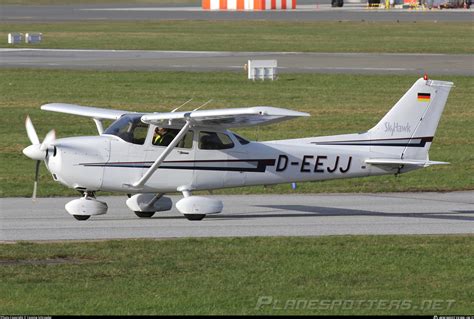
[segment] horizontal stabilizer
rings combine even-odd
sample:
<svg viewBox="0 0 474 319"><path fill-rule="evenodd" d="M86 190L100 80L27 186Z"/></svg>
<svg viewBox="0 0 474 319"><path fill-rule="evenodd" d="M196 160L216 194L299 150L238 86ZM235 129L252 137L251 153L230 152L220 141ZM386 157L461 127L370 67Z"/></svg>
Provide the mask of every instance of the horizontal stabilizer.
<svg viewBox="0 0 474 319"><path fill-rule="evenodd" d="M111 120L115 120L119 118L124 114L131 113L135 113L133 112L119 110L93 107L62 103L51 103L40 106L42 110L51 111L69 114L89 117L101 120L107 119Z"/></svg>
<svg viewBox="0 0 474 319"><path fill-rule="evenodd" d="M280 108L261 106L255 107L206 110L201 110L186 112L176 112L145 114L141 119L145 123L161 126L165 126L170 122L175 125L183 125L187 121L191 121L194 125L203 126L217 126L225 128L270 124L295 118L296 117L311 116L307 113Z"/></svg>
<svg viewBox="0 0 474 319"><path fill-rule="evenodd" d="M402 165L407 166L412 166L427 167L431 165L438 165L451 164L448 162L433 161L425 160L414 160L392 159L386 159L379 158L375 159L369 159L365 160L365 163L373 165L388 166L398 166Z"/></svg>

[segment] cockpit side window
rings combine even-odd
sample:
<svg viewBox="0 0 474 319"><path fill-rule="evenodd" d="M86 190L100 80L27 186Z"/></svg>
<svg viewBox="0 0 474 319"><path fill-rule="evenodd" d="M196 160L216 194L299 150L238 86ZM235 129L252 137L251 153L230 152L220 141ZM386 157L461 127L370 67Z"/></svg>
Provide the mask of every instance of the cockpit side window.
<svg viewBox="0 0 474 319"><path fill-rule="evenodd" d="M105 130L103 134L108 134L117 136L123 140L127 142L140 145L144 144L147 134L149 125L141 121L141 115L124 115L112 124Z"/></svg>
<svg viewBox="0 0 474 319"><path fill-rule="evenodd" d="M156 127L153 135L152 144L158 146L168 146L172 141L176 137L180 131L180 129L165 128L161 127ZM193 145L193 131L188 131L182 139L178 143L176 146L178 148L184 148L191 149Z"/></svg>
<svg viewBox="0 0 474 319"><path fill-rule="evenodd" d="M199 149L206 150L212 150L229 149L234 147L234 144L228 135L218 132L213 132L201 131L199 134Z"/></svg>

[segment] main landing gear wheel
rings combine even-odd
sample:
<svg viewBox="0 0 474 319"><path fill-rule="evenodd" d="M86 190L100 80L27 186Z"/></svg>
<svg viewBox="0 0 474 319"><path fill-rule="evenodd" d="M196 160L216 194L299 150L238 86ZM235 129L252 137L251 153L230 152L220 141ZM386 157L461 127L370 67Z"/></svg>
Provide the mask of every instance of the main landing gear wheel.
<svg viewBox="0 0 474 319"><path fill-rule="evenodd" d="M193 221L198 221L203 219L206 215L207 214L184 214L184 215L188 220Z"/></svg>
<svg viewBox="0 0 474 319"><path fill-rule="evenodd" d="M138 217L143 218L150 218L156 213L154 212L146 212L134 211L134 212Z"/></svg>
<svg viewBox="0 0 474 319"><path fill-rule="evenodd" d="M90 217L90 215L73 215L75 219L80 220L78 221L83 221L89 219Z"/></svg>

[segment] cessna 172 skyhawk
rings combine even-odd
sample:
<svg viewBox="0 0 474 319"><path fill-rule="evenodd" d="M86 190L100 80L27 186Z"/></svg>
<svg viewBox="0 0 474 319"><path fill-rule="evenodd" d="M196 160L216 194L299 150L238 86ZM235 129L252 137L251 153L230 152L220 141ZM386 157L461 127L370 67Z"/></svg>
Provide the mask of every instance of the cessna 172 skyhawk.
<svg viewBox="0 0 474 319"><path fill-rule="evenodd" d="M260 142L250 142L227 129L274 123L310 114L279 108L260 106L256 107L160 113L133 113L126 111L57 103L42 105L41 110L68 113L92 118L100 135L55 139L54 130L50 131L41 144L28 116L26 122L27 133L32 144L22 151L25 155L37 161L37 173L40 161L44 160L54 180L81 192L83 197L66 203L65 209L78 220L86 220L92 215L106 214L107 204L96 199L95 195L98 190L128 193L127 206L140 217L151 217L155 212L170 210L173 202L163 194L179 191L185 196L176 203L176 208L190 220L200 220L207 215L221 213L224 204L218 199L192 195L193 191L246 186L322 180L402 173L435 164L447 164L428 160L428 152L453 82L429 80L426 76L419 79L380 121L368 131L354 134ZM175 136L162 146L154 135L156 127L165 127ZM103 120L116 120L107 129L103 129Z"/></svg>

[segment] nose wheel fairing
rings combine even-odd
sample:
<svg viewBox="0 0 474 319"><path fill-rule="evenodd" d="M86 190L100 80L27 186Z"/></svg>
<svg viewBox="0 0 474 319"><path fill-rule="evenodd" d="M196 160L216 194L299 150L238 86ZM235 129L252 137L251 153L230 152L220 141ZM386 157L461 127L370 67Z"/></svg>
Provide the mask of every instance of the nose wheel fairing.
<svg viewBox="0 0 474 319"><path fill-rule="evenodd" d="M104 202L98 200L94 197L87 194L84 197L70 201L65 206L66 211L77 219L80 220L84 220L88 219L91 215L101 215L106 214L108 209L108 205Z"/></svg>

